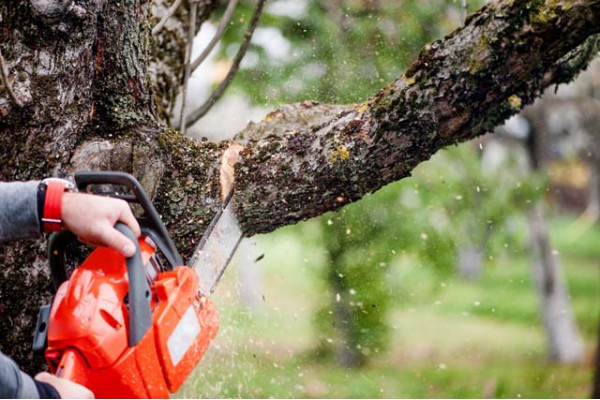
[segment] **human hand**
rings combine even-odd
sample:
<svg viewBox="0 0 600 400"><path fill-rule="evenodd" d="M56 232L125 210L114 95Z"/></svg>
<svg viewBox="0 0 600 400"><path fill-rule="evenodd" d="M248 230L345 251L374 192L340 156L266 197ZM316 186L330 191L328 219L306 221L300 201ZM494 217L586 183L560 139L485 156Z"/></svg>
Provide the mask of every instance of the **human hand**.
<svg viewBox="0 0 600 400"><path fill-rule="evenodd" d="M62 221L64 226L75 234L80 241L93 245L110 247L118 251L126 257L132 257L135 253L135 245L125 236L114 228L115 224L120 221L129 227L137 238L141 233L140 228L128 204L123 200L81 193L65 192L62 198Z"/></svg>
<svg viewBox="0 0 600 400"><path fill-rule="evenodd" d="M52 385L58 392L61 398L94 399L94 394L90 390L83 386L74 382L60 378L47 372L43 372L36 375L35 379L42 382Z"/></svg>

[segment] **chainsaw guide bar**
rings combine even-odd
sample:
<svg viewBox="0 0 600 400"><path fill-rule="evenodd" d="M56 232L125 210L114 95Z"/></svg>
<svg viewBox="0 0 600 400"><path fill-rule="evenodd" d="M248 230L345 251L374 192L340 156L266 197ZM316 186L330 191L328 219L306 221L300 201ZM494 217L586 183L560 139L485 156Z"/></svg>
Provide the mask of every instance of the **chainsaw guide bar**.
<svg viewBox="0 0 600 400"><path fill-rule="evenodd" d="M221 209L213 219L204 234L198 246L192 255L188 265L195 270L198 275L200 282L200 293L204 296L208 296L212 293L232 258L243 236L242 232L235 214L235 209L233 199L233 194L234 190L231 190L227 196Z"/></svg>

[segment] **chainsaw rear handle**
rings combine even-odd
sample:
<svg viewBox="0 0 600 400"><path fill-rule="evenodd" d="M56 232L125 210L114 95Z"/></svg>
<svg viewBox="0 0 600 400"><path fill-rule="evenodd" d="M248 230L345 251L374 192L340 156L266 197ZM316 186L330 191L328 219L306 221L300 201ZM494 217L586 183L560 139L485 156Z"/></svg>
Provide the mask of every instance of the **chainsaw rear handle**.
<svg viewBox="0 0 600 400"><path fill-rule="evenodd" d="M156 238L165 245L161 250L173 268L176 266L183 265L183 261L160 216L142 187L135 177L125 172L111 171L91 171L89 172L77 172L74 177L77 187L79 191L85 191L90 185L97 185L106 184L123 186L129 189L134 195L119 194L111 193L107 196L120 199L133 203L138 203L144 211L144 218L137 218L144 232L144 228L155 233L150 237Z"/></svg>
<svg viewBox="0 0 600 400"><path fill-rule="evenodd" d="M152 317L150 307L151 294L150 287L145 275L145 271L138 241L134 233L124 224L119 222L114 226L117 230L126 236L135 244L136 252L132 257L126 258L126 262L129 285L128 301L129 309L129 347L136 346L150 328L152 324Z"/></svg>

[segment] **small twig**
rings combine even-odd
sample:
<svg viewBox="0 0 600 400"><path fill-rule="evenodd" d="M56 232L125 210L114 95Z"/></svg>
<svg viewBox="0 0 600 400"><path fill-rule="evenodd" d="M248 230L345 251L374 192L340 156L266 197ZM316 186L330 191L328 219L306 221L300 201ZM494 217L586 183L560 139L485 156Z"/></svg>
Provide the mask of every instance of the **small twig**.
<svg viewBox="0 0 600 400"><path fill-rule="evenodd" d="M464 12L463 19L463 24L464 22L465 24L468 13L468 9L467 0L461 0L461 4Z"/></svg>
<svg viewBox="0 0 600 400"><path fill-rule="evenodd" d="M213 37L209 43L199 56L193 61L191 67L192 71L196 70L198 67L206 58L211 52L222 36L233 15L233 13L239 1L240 0L230 0L228 4L227 8L221 20Z"/></svg>
<svg viewBox="0 0 600 400"><path fill-rule="evenodd" d="M5 67L4 59L0 50L0 78L10 98L19 108L23 108L24 105L22 101L17 98L8 79L8 73Z"/></svg>
<svg viewBox="0 0 600 400"><path fill-rule="evenodd" d="M191 72L191 67L190 63L195 33L196 18L198 3L197 1L193 0L191 4L190 18L185 62L185 71L182 94L182 103L179 124L182 134L185 134L187 125L185 123L185 116L187 92L188 83Z"/></svg>
<svg viewBox="0 0 600 400"><path fill-rule="evenodd" d="M171 6L169 8L166 13L155 27L154 26L151 32L153 36L160 32L170 17L175 13L182 1L183 0L175 0Z"/></svg>
<svg viewBox="0 0 600 400"><path fill-rule="evenodd" d="M206 101L187 118L185 124L189 127L205 115L222 95L233 79L239 68L240 63L244 56L249 46L252 37L261 15L264 4L266 0L259 0L247 30L245 33L243 41L233 61L232 65L225 78L219 85Z"/></svg>

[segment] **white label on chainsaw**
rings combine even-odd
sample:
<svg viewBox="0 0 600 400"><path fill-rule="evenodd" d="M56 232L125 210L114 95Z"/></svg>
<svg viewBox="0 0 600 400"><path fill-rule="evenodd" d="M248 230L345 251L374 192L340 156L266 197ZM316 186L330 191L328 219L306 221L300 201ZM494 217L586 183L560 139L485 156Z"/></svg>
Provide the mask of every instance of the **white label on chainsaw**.
<svg viewBox="0 0 600 400"><path fill-rule="evenodd" d="M167 344L173 365L176 366L181 360L189 348L193 343L200 331L200 326L193 305L190 305L183 317L179 322L169 338Z"/></svg>

